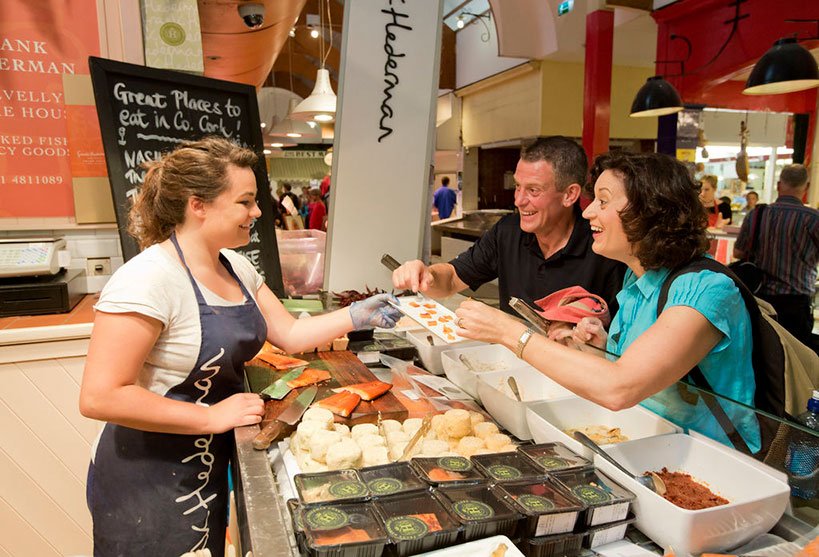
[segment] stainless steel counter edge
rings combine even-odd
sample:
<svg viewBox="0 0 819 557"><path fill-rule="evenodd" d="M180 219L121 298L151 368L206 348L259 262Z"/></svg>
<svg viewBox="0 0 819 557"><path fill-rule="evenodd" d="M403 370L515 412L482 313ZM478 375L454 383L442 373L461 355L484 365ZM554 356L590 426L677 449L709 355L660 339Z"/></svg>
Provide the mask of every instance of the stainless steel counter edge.
<svg viewBox="0 0 819 557"><path fill-rule="evenodd" d="M240 530L242 555L246 556L250 551L254 557L292 556L290 539L286 523L289 518L283 514L286 508L281 498L266 451L254 450L251 442L260 429L254 425L234 429L236 454L234 470L234 486L236 491L237 515Z"/></svg>

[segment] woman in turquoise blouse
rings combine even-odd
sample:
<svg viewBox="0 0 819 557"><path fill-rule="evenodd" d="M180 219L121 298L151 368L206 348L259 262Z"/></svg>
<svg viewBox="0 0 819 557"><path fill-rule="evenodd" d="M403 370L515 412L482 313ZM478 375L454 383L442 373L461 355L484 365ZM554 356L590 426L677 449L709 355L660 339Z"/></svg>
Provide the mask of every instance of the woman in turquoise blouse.
<svg viewBox="0 0 819 557"><path fill-rule="evenodd" d="M583 397L615 411L641 404L686 429L695 430L729 445L729 440L700 398L683 400L675 384L697 365L717 393L752 407L755 387L752 363L752 335L750 318L738 289L729 277L706 270L677 277L671 285L664 311L657 317L659 291L670 270L704 255L709 245L706 235L707 217L698 196L699 187L683 164L665 155L620 153L600 156L593 167L594 201L582 214L592 224L593 252L625 263L629 267L618 299L619 307L607 335L599 320L586 318L573 330L554 333L550 338L527 332L527 326L498 311L476 301L465 301L457 311L460 334L464 337L503 344L549 377ZM760 448L759 428L752 412L722 405L753 452ZM568 336L578 343L589 343L622 356L612 361L588 352L570 349L560 343Z"/></svg>

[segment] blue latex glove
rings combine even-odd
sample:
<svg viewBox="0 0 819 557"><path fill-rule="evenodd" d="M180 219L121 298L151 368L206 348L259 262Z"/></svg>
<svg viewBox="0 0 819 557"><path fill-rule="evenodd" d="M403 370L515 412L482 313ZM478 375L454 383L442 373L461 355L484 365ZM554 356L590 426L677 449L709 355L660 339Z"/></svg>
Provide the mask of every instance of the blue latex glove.
<svg viewBox="0 0 819 557"><path fill-rule="evenodd" d="M393 328L402 315L400 311L386 301L390 300L397 304L399 303L396 297L391 294L379 294L351 304L349 310L353 325L355 330L371 327L388 328Z"/></svg>

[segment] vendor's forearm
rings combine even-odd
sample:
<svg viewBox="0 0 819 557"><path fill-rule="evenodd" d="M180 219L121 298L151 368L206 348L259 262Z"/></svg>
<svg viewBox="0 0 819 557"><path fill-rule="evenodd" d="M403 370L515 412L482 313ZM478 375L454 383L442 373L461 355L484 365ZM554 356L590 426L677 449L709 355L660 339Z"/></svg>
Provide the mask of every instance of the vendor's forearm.
<svg viewBox="0 0 819 557"><path fill-rule="evenodd" d="M271 341L284 351L292 354L314 349L344 335L353 329L353 324L348 307L336 311L321 315L311 317L307 319L293 319L291 326L284 331L280 338Z"/></svg>

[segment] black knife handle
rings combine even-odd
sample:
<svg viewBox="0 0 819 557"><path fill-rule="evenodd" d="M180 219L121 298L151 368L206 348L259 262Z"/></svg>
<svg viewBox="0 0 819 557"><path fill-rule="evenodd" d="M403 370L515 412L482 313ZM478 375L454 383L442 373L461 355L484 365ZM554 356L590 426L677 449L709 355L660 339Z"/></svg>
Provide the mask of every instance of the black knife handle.
<svg viewBox="0 0 819 557"><path fill-rule="evenodd" d="M401 264L394 258L388 254L383 254L381 259L381 263L391 271L395 271Z"/></svg>

